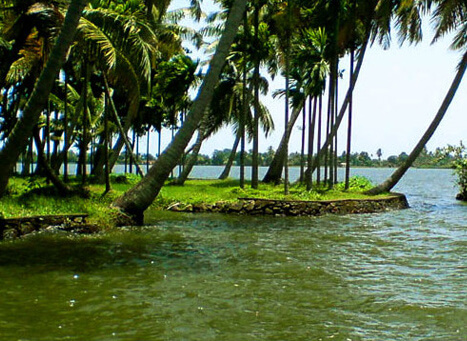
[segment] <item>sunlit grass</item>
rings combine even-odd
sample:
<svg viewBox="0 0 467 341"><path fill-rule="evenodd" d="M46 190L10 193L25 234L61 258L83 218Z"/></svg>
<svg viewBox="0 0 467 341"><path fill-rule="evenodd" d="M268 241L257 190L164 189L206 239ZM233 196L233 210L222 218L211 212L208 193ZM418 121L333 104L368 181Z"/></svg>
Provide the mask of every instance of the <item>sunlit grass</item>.
<svg viewBox="0 0 467 341"><path fill-rule="evenodd" d="M56 195L52 185L47 183L43 178L29 178L13 177L10 181L7 195L0 199L0 216L7 217L17 217L37 215L81 213L89 213L89 221L105 226L111 225L110 220L115 211L109 207L110 203L139 181L139 177L132 175L128 175L123 183L116 183L116 176L112 176L112 190L104 196L105 185L99 184L87 184L88 198L77 196L63 198ZM367 196L362 193L373 185L366 179L361 177L354 177L351 182L351 189L345 192L343 184L338 184L332 189L314 186L313 191L307 191L303 185L295 184L290 186L290 194L284 195L284 186L260 183L258 189L252 189L248 182L243 190L239 186L239 181L234 179L218 180L188 180L184 186L166 185L162 189L152 206L154 208L163 209L174 203L205 203L210 204L221 201L233 202L241 198L259 198L281 200L327 200L360 199L375 198ZM71 185L79 185L78 179L72 179Z"/></svg>
<svg viewBox="0 0 467 341"><path fill-rule="evenodd" d="M284 186L260 183L257 189L252 189L248 182L243 190L239 185L239 181L230 179L224 180L190 180L186 181L184 186L166 185L162 190L155 202L154 206L164 207L176 202L187 203L206 203L211 204L220 201L235 201L239 198L258 198L280 200L307 200L305 201L326 200L363 199L373 198L362 193L373 186L367 179L360 177L356 177L351 180L351 186L349 190L345 192L343 184L337 184L331 190L324 186L318 187L315 185L311 191L307 191L304 185L298 184L291 185L288 196L284 194Z"/></svg>

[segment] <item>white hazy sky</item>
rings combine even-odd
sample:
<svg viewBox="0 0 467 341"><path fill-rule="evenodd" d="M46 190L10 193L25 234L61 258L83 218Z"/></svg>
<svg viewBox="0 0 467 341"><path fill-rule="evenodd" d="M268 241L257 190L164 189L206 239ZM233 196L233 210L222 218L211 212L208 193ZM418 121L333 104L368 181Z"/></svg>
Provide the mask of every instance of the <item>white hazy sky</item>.
<svg viewBox="0 0 467 341"><path fill-rule="evenodd" d="M431 46L431 33L427 24L424 42L415 46L405 45L400 47L395 36L390 50L384 50L376 44L367 51L354 94L354 116L352 152L366 151L374 155L379 147L383 150L383 158L393 155L397 155L404 151L409 153L430 123L439 108L455 74L457 65L461 57L461 52L449 50L450 40L447 38ZM467 109L467 80L463 81L443 121L428 145L429 151L450 144L458 144L460 140L466 140L465 116ZM275 149L278 145L284 129L284 104L282 99L274 99L269 95L263 98L263 102L267 105L275 121L276 129L267 139L262 136L260 140L260 150L265 151L270 145ZM225 128L204 143L201 153L210 154L216 149L231 148L234 137L230 128ZM299 151L301 143L301 118L298 119L289 146L290 152ZM339 90L342 98L347 90L348 60L343 58L339 67L346 70ZM283 79L278 78L270 85L270 94L276 89L285 87ZM203 7L206 12L211 12L213 8L209 0L204 0ZM339 154L345 149L344 143L345 137L341 134L338 150ZM187 2L178 0L173 7L184 6ZM166 144L169 140L169 132L162 138ZM341 127L342 132L347 130L345 122Z"/></svg>

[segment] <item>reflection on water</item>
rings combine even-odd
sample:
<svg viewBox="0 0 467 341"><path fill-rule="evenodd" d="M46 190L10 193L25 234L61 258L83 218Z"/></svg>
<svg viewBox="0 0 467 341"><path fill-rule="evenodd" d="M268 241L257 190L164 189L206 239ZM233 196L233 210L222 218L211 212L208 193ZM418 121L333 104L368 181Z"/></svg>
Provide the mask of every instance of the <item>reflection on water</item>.
<svg viewBox="0 0 467 341"><path fill-rule="evenodd" d="M0 244L0 340L391 340L467 340L467 232L465 228L467 208L453 199L455 193L449 171L412 170L396 189L407 194L412 209L381 214L306 218L245 217L222 215L198 215L149 212L146 226L118 230L95 236L71 236L67 234L39 235ZM353 171L370 176L377 182L389 174L390 170L362 170Z"/></svg>

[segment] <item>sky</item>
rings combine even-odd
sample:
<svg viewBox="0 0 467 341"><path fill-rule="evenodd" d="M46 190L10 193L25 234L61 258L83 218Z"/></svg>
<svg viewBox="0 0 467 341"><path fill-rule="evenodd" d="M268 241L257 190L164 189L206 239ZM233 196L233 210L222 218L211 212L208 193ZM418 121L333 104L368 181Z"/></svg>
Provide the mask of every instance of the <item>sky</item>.
<svg viewBox="0 0 467 341"><path fill-rule="evenodd" d="M446 38L431 45L432 32L428 24L424 27L424 41L415 46L405 44L401 48L395 36L389 50L384 50L375 43L367 52L354 93L354 102L352 140L352 152L366 151L375 157L377 149L381 148L384 158L404 152L410 152L431 122L442 102L455 75L457 65L461 57L461 52L449 50L450 39ZM443 121L426 147L430 150L466 140L467 80L463 81ZM270 85L270 94L262 99L272 114L276 127L275 131L266 138L262 135L260 139L260 151L264 153L270 145L276 150L284 130L284 103L282 99L272 99L273 89L284 88L284 80L278 76ZM200 153L211 155L214 150L232 147L234 136L230 128L225 128L204 143ZM289 145L289 152L299 151L301 146L301 118L298 118ZM348 58L342 58L340 66L344 71L344 77L341 81L340 95L342 99L347 90L348 78ZM347 129L345 120L341 125L338 148L339 155L344 149L345 133ZM203 0L203 9L208 13L216 9L208 0ZM165 132L162 139L164 145L168 143L171 136L169 132ZM187 3L183 0L176 0L177 6L183 6Z"/></svg>

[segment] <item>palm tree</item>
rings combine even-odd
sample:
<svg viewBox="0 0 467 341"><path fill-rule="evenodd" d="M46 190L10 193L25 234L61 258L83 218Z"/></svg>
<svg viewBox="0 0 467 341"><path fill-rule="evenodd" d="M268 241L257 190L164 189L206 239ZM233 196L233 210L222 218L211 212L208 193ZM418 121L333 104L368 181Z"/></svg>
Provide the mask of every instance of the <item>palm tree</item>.
<svg viewBox="0 0 467 341"><path fill-rule="evenodd" d="M454 97L463 77L464 74L467 67L467 51L463 56L463 57L460 63L455 77L437 113L429 126L417 144L409 155L409 157L382 183L374 187L365 193L372 195L375 195L390 191L400 180L423 150L441 122L448 109L451 102Z"/></svg>
<svg viewBox="0 0 467 341"><path fill-rule="evenodd" d="M25 148L32 133L33 128L38 121L41 112L59 71L64 62L66 54L74 36L82 12L87 2L86 0L73 0L68 8L64 23L55 43L45 66L23 111L22 117L18 121L5 144L0 152L0 158L3 162L0 166L0 196L4 195L11 172L19 156Z"/></svg>
<svg viewBox="0 0 467 341"><path fill-rule="evenodd" d="M254 137L255 132L254 125L254 116L251 111L250 108L255 106L254 96L249 96L245 96L244 91L249 91L245 85L248 82L243 82L243 77L244 73L241 75L237 73L232 82L228 84L229 89L222 94L222 98L216 99L212 102L223 103L227 108L223 110L229 112L228 119L229 123L233 125L234 133L236 137L230 155L223 171L218 179L224 179L228 177L235 158L236 151L241 140L242 134L246 134L250 142ZM259 103L258 119L260 128L264 131L266 137L274 128L274 123L267 107ZM267 93L268 89L268 83L266 79L262 77L260 79L260 90L263 95ZM245 102L244 97L247 97ZM248 104L248 99L250 100Z"/></svg>
<svg viewBox="0 0 467 341"><path fill-rule="evenodd" d="M433 135L446 113L455 95L464 75L467 65L467 52L464 52L463 56L457 68L457 72L445 97L433 120L408 157L384 182L367 191L367 194L374 195L390 191L400 180L416 159L424 149L427 143ZM467 12L467 6L462 2L443 0L435 1L437 7L433 14L433 18L437 25L434 41L454 29L458 29L451 46L455 49L464 49L467 43L465 22L463 18ZM419 9L425 11L429 9L430 1L425 4L421 2ZM418 12L414 3L409 3L409 8L410 12ZM416 20L411 26L407 23L407 27L417 27L419 16L415 16ZM414 30L409 30L409 38L413 40L419 36L410 33Z"/></svg>
<svg viewBox="0 0 467 341"><path fill-rule="evenodd" d="M319 96L323 91L324 81L329 71L329 67L324 54L327 41L327 35L323 29L303 29L293 42L293 54L294 56L291 74L292 78L293 109L286 128L273 159L262 182L267 182L278 183L281 178L285 160L287 153L285 148L289 140L295 123L301 112L304 102L304 96Z"/></svg>
<svg viewBox="0 0 467 341"><path fill-rule="evenodd" d="M119 99L117 108L126 111L126 115L123 121L123 133L121 132L114 146L113 151L109 158L109 165L111 169L116 162L121 150L125 144L125 139L123 135L128 133L138 113L142 94L149 92L151 81L151 72L154 66L154 61L159 52L155 47L160 45L155 30L151 22L148 22L147 17L141 14L138 6L132 9L131 4L125 3L128 7L125 11L119 10L112 10L105 7L95 7L87 9L84 14L79 27L79 38L77 48L73 50L78 55L83 51L94 51L92 57L97 65L97 69L100 73L99 78L107 76L110 84L114 90L112 97L115 103ZM104 160L101 148L93 170L97 178L104 180ZM120 86L125 83L125 87Z"/></svg>
<svg viewBox="0 0 467 341"><path fill-rule="evenodd" d="M177 133L171 143L149 170L145 177L136 185L114 201L113 205L128 215L138 223L142 223L144 211L154 200L163 186L171 171L176 165L183 154L186 147L197 128L204 115L205 109L211 101L215 87L224 64L229 52L230 47L233 42L244 13L246 6L246 0L235 0L230 10L228 18L226 22L224 32L219 42L215 53L210 63L210 67L201 87L198 94L197 98L193 104L183 126Z"/></svg>

